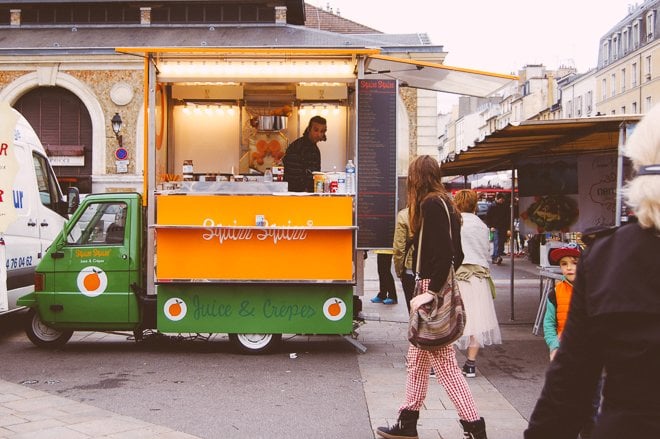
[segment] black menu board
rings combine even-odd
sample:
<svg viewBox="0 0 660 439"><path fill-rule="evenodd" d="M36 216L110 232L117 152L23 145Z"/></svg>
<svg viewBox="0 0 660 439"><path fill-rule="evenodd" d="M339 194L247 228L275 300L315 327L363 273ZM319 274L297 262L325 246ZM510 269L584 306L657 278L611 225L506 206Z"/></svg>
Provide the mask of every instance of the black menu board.
<svg viewBox="0 0 660 439"><path fill-rule="evenodd" d="M396 192L397 186L396 163L396 112L397 80L370 80L358 80L357 113L357 225L357 249L391 248L396 220Z"/></svg>

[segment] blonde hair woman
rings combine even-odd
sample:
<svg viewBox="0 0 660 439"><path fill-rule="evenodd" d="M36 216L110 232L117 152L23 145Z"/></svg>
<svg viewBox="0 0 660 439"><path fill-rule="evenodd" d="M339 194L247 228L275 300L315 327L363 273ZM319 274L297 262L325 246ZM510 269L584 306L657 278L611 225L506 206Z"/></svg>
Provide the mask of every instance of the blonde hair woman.
<svg viewBox="0 0 660 439"><path fill-rule="evenodd" d="M660 377L656 372L660 367L660 148L660 106L656 106L639 122L623 151L631 159L636 176L627 184L625 191L626 200L638 220L617 228L608 229L598 233L579 261L570 308L558 351L549 368L543 390L531 417L524 438L575 438L591 412L591 402L603 369L605 370L602 407L590 437L597 439L645 437L660 438L660 424L658 396L660 392Z"/></svg>
<svg viewBox="0 0 660 439"><path fill-rule="evenodd" d="M455 344L461 350L467 350L465 363L462 369L463 374L469 378L476 377L476 360L479 349L486 345L501 344L501 335L493 301L493 291L494 285L491 280L488 260L490 256L489 231L488 226L475 214L478 198L476 191L464 189L455 193L454 200L461 214L462 219L461 240L464 257L463 263L456 272L456 277L459 283L467 320L463 335Z"/></svg>

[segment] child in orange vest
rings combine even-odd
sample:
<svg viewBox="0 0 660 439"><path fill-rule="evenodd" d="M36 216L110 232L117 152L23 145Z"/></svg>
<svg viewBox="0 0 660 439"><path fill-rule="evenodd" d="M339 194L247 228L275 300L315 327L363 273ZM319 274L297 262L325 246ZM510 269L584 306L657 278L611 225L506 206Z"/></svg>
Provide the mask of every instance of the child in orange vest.
<svg viewBox="0 0 660 439"><path fill-rule="evenodd" d="M550 360L552 361L559 347L561 335L566 322L573 290L573 283L575 279L578 260L581 255L580 247L576 244L572 243L551 250L549 254L550 263L560 267L563 279L555 283L555 287L548 295L543 325L545 341L550 351ZM592 418L583 426L579 438L584 439L590 438L600 405L602 377L593 401L593 411Z"/></svg>
<svg viewBox="0 0 660 439"><path fill-rule="evenodd" d="M547 301L543 325L544 333L544 337L550 351L550 360L552 360L559 346L560 339L567 317L573 290L573 284L576 274L577 263L581 254L579 246L575 244L569 244L561 247L552 249L549 254L550 263L554 265L559 265L564 280L555 283L555 288L549 293Z"/></svg>

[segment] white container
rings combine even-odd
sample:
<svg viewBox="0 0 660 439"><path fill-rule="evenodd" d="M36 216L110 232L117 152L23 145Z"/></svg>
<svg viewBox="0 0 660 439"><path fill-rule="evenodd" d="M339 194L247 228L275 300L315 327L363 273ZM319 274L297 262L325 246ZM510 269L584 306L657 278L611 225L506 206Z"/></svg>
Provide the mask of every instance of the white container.
<svg viewBox="0 0 660 439"><path fill-rule="evenodd" d="M346 171L346 193L352 194L356 194L356 169L354 164L352 160L348 160L345 171Z"/></svg>
<svg viewBox="0 0 660 439"><path fill-rule="evenodd" d="M346 174L345 172L340 172L338 173L337 174L337 193L345 194L347 193Z"/></svg>

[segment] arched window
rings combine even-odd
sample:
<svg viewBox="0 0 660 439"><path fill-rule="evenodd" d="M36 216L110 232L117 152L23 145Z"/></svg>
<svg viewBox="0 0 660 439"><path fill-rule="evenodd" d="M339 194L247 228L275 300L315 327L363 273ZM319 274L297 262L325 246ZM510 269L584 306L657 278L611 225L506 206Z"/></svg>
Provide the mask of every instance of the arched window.
<svg viewBox="0 0 660 439"><path fill-rule="evenodd" d="M91 192L92 146L92 132L91 119L87 110L82 102L75 94L61 87L39 87L28 92L19 99L14 106L30 123L39 137L53 166L61 187L65 193L69 186L77 186L83 194Z"/></svg>

